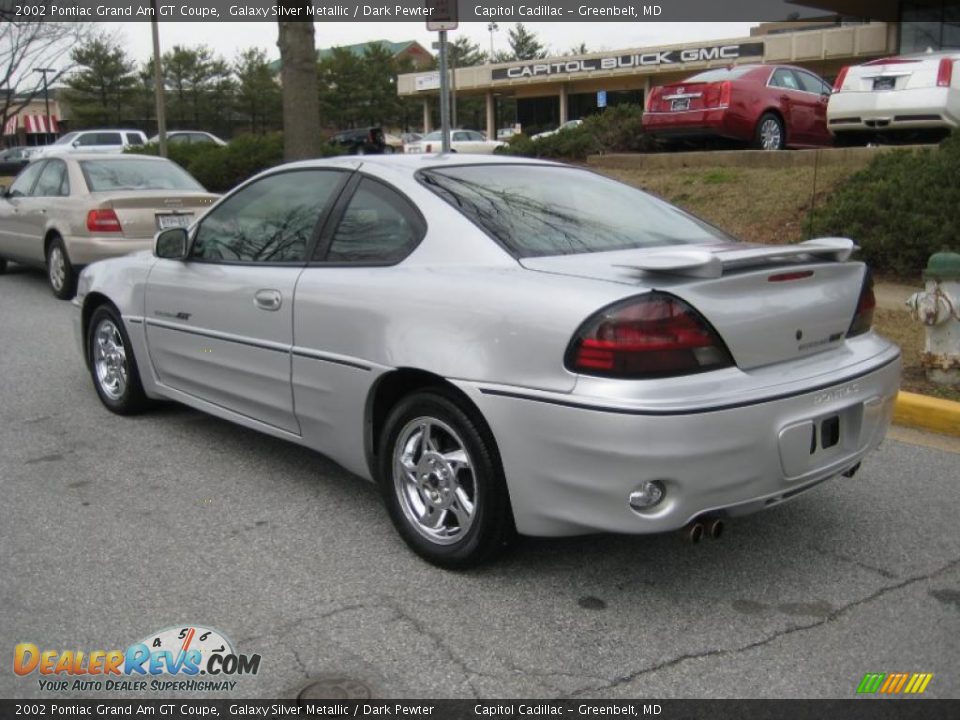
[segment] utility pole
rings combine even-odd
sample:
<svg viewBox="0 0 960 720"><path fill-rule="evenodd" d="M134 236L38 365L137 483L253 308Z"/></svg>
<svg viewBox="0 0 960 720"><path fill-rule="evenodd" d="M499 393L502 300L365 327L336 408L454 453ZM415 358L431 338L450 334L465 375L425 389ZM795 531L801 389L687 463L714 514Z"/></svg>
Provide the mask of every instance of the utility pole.
<svg viewBox="0 0 960 720"><path fill-rule="evenodd" d="M451 87L451 128L455 128L459 127L457 117L456 77L456 54L452 53L449 57L450 65Z"/></svg>
<svg viewBox="0 0 960 720"><path fill-rule="evenodd" d="M500 28L496 22L490 22L488 25L488 30L490 34L490 49L489 62L492 63L494 62L494 33Z"/></svg>
<svg viewBox="0 0 960 720"><path fill-rule="evenodd" d="M34 68L34 71L42 74L44 94L45 108L44 145L49 144L49 136L51 127L50 116L49 99L47 73L55 73L58 71L53 68Z"/></svg>
<svg viewBox="0 0 960 720"><path fill-rule="evenodd" d="M151 21L154 62L155 100L158 130L159 152L161 157L167 157L166 121L165 116L165 92L161 62L159 34L159 24L157 18L157 0L150 0L153 13Z"/></svg>

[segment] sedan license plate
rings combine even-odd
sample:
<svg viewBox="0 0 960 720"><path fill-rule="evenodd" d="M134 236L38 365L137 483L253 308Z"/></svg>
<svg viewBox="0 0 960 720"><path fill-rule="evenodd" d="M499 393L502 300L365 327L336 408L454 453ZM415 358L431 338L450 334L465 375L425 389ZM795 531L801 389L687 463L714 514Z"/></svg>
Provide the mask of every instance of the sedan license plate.
<svg viewBox="0 0 960 720"><path fill-rule="evenodd" d="M879 77L874 79L873 90L891 90L895 88L896 82L896 77Z"/></svg>
<svg viewBox="0 0 960 720"><path fill-rule="evenodd" d="M156 214L156 220L157 228L160 230L182 227L187 227L193 219L193 213L181 213L179 214Z"/></svg>
<svg viewBox="0 0 960 720"><path fill-rule="evenodd" d="M689 109L690 102L690 98L680 98L672 100L671 105L671 111L685 111Z"/></svg>

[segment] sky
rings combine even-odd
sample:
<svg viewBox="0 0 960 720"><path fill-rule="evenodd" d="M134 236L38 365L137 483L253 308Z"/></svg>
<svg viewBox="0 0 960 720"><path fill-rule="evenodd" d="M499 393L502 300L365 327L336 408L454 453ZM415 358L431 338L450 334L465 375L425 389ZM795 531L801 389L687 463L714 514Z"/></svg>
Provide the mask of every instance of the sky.
<svg viewBox="0 0 960 720"><path fill-rule="evenodd" d="M622 23L548 23L526 23L550 49L552 54L565 54L573 47L585 42L590 51L613 50L695 41L745 37L756 23L742 22L720 23L670 23L666 22ZM275 22L251 22L219 23L160 23L161 53L177 44L192 46L204 44L229 61L233 60L238 51L251 47L263 48L271 60L279 56L276 45L277 27ZM429 50L437 34L426 30L423 22L316 23L316 46L320 48L378 40L416 40ZM151 24L146 22L127 23L101 23L106 31L117 34L123 41L129 54L140 63L152 55ZM490 34L485 23L461 23L460 28L448 34L451 40L461 35L467 36L485 50L490 49ZM500 23L500 30L494 34L494 50L507 50L509 23Z"/></svg>

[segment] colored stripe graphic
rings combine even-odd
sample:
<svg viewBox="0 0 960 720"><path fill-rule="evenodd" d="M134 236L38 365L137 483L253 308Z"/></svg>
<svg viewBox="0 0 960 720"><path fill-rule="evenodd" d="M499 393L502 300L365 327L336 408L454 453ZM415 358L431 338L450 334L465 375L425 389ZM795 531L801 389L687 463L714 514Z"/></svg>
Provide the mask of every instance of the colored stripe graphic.
<svg viewBox="0 0 960 720"><path fill-rule="evenodd" d="M871 694L875 693L886 694L920 694L924 692L933 678L933 673L866 673L857 688L856 692L862 694Z"/></svg>
<svg viewBox="0 0 960 720"><path fill-rule="evenodd" d="M864 676L860 684L857 689L857 693L876 693L879 689L886 675L885 673L867 673Z"/></svg>

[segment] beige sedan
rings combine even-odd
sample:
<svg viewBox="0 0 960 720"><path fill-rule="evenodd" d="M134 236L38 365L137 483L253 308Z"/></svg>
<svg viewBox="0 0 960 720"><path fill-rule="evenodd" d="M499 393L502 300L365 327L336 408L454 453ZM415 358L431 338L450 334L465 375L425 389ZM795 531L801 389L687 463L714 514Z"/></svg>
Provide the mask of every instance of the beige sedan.
<svg viewBox="0 0 960 720"><path fill-rule="evenodd" d="M182 168L167 159L140 155L112 155L75 153L50 156L35 160L25 167L10 186L0 191L0 272L5 271L7 260L46 268L51 287L57 298L68 299L73 296L77 274L82 267L98 260L152 248L152 238L158 230L188 225L219 197L208 192Z"/></svg>

